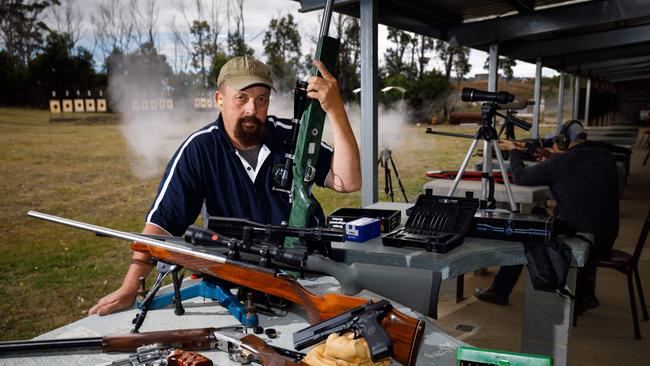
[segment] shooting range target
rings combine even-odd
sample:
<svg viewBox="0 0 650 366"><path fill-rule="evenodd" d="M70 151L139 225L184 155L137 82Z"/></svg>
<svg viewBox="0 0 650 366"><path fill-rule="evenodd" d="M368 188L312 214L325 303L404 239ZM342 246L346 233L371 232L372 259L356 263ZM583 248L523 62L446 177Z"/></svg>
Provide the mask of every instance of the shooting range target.
<svg viewBox="0 0 650 366"><path fill-rule="evenodd" d="M215 107L214 106L213 99L211 98L206 98L206 107L211 109Z"/></svg>
<svg viewBox="0 0 650 366"><path fill-rule="evenodd" d="M63 112L73 112L73 104L72 100L68 99L64 99L63 101L62 99L63 109L62 107Z"/></svg>
<svg viewBox="0 0 650 366"><path fill-rule="evenodd" d="M173 100L171 99L166 99L166 105L168 110L172 110L173 108Z"/></svg>
<svg viewBox="0 0 650 366"><path fill-rule="evenodd" d="M200 98L194 98L194 108L196 109L200 108Z"/></svg>
<svg viewBox="0 0 650 366"><path fill-rule="evenodd" d="M49 104L50 108L50 113L61 113L61 104L59 100L50 100Z"/></svg>
<svg viewBox="0 0 650 366"><path fill-rule="evenodd" d="M200 108L204 109L205 107L206 109L207 101L206 103L206 98L200 98Z"/></svg>
<svg viewBox="0 0 650 366"><path fill-rule="evenodd" d="M88 112L96 112L95 101L94 99L85 99L85 110Z"/></svg>
<svg viewBox="0 0 650 366"><path fill-rule="evenodd" d="M105 112L107 111L106 100L104 99L97 99L97 111L100 112Z"/></svg>
<svg viewBox="0 0 650 366"><path fill-rule="evenodd" d="M74 111L77 112L84 112L84 100L82 99L74 99Z"/></svg>
<svg viewBox="0 0 650 366"><path fill-rule="evenodd" d="M140 106L142 111L148 111L150 109L149 106L149 101L147 100L141 100L140 102Z"/></svg>
<svg viewBox="0 0 650 366"><path fill-rule="evenodd" d="M158 109L163 110L167 109L166 106L166 104L165 99L158 99Z"/></svg>
<svg viewBox="0 0 650 366"><path fill-rule="evenodd" d="M132 110L135 111L141 111L140 100L133 100L132 103Z"/></svg>
<svg viewBox="0 0 650 366"><path fill-rule="evenodd" d="M158 108L158 102L155 98L154 100L149 100L149 106L150 110L157 110Z"/></svg>

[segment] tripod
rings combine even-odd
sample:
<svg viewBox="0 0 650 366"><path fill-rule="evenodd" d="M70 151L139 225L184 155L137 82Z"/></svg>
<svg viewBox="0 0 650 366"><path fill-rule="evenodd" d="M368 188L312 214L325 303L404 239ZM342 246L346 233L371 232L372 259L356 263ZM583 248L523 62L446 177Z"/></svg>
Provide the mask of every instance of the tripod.
<svg viewBox="0 0 650 366"><path fill-rule="evenodd" d="M480 200L480 208L484 208L493 207L495 203L494 196L494 183L492 161L492 149L494 149L503 178L505 188L509 201L511 211L516 212L517 209L501 152L498 146L498 136L496 130L493 125L493 121L496 115L496 105L493 103L483 103L481 106L481 121L482 125L477 131L472 142L449 191L448 196L453 196L476 146L479 140L483 140L482 186Z"/></svg>
<svg viewBox="0 0 650 366"><path fill-rule="evenodd" d="M379 166L384 168L385 187L384 188L386 194L390 196L392 202L394 202L394 194L392 181L391 166L395 173L399 186L404 198L404 202L408 203L404 188L401 181L396 165L392 157L392 153L390 149L384 148L380 153L379 161L378 162Z"/></svg>

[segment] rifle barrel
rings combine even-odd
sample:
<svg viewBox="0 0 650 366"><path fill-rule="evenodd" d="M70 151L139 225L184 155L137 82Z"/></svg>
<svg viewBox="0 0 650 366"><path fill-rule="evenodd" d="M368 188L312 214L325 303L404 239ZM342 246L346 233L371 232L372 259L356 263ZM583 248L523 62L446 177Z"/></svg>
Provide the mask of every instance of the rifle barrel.
<svg viewBox="0 0 650 366"><path fill-rule="evenodd" d="M103 343L103 337L90 337L86 338L60 339L34 340L6 341L0 343L0 357L5 356L28 355L35 352L43 353L41 352L63 353L71 351L77 352L91 350L101 350Z"/></svg>
<svg viewBox="0 0 650 366"><path fill-rule="evenodd" d="M183 246L159 240L154 239L141 235L124 232L77 221L56 216L34 211L29 211L26 215L33 217L81 229L103 235L154 246L159 248L173 251L222 263L226 263L226 258L221 256L194 250Z"/></svg>
<svg viewBox="0 0 650 366"><path fill-rule="evenodd" d="M334 0L327 0L324 10L324 14L323 15L324 17L322 22L320 31L318 39L322 39L322 37L329 35L328 34L329 28L331 21L332 12L333 4Z"/></svg>

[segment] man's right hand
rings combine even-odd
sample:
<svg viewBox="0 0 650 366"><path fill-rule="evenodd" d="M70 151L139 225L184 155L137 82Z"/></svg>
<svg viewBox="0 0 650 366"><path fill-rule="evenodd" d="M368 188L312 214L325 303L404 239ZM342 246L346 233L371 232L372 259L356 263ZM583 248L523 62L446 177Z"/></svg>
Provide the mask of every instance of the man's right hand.
<svg viewBox="0 0 650 366"><path fill-rule="evenodd" d="M149 256L143 253L138 252L134 252L133 257L133 262L130 266L120 288L100 299L97 304L90 308L88 312L89 315L97 314L100 315L106 315L129 307L133 305L136 298L139 285L139 281L140 277L146 277L154 266L149 263ZM146 224L142 232L145 234L160 235L171 235L164 230L156 225Z"/></svg>
<svg viewBox="0 0 650 366"><path fill-rule="evenodd" d="M499 147L500 149L504 151L510 151L516 148L516 147L515 143L511 140L505 139L501 139L498 141Z"/></svg>
<svg viewBox="0 0 650 366"><path fill-rule="evenodd" d="M89 315L97 314L101 316L110 314L110 313L130 307L134 304L137 293L137 286L134 290L123 285L115 291L105 296L98 301L97 304L89 309L88 314Z"/></svg>

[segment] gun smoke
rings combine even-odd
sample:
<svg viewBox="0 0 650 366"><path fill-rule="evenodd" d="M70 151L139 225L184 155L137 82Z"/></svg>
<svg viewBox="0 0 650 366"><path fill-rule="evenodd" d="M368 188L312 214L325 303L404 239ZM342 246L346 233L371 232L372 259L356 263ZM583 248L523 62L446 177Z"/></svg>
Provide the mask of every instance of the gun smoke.
<svg viewBox="0 0 650 366"><path fill-rule="evenodd" d="M215 120L219 112L219 108L194 109L194 97L213 98L214 90L207 90L197 95L189 95L184 99L174 98L174 106L172 110L142 110L143 108L133 108L144 100L159 100L171 92L161 88L160 77L141 70L137 73L121 74L110 74L109 83L109 91L113 108L120 112L122 122L120 128L129 149L129 160L133 174L142 180L159 176L178 147L191 133ZM404 102L393 108L379 107L378 119L379 148L398 149L404 142L400 131L406 124L408 116ZM272 93L269 114L284 118L293 118L293 94ZM355 136L360 145L361 129L361 112L359 104L349 103L346 108ZM326 121L322 140L333 145L332 131L328 120Z"/></svg>

